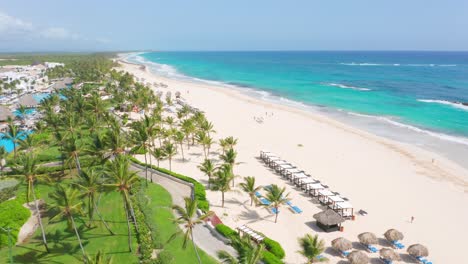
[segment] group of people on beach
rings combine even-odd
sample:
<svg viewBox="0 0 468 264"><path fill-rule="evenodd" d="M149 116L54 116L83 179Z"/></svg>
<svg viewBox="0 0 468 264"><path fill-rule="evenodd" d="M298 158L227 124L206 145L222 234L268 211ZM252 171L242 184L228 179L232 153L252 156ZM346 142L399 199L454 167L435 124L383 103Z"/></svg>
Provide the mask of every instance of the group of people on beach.
<svg viewBox="0 0 468 264"><path fill-rule="evenodd" d="M253 118L257 123L262 124L264 122L264 118L262 116L256 117L258 116L254 116ZM268 116L272 117L274 114L272 111L271 113L265 112L265 117L269 117Z"/></svg>

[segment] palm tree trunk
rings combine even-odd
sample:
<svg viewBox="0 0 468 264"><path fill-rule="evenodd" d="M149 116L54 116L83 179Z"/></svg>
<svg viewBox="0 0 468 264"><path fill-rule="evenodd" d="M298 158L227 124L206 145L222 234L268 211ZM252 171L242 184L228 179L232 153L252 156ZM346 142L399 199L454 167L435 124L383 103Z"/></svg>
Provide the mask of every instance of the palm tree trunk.
<svg viewBox="0 0 468 264"><path fill-rule="evenodd" d="M197 258L199 264L202 264L198 251L196 245L194 241L194 239L192 231L190 231L191 235L192 245L193 243L194 248Z"/></svg>
<svg viewBox="0 0 468 264"><path fill-rule="evenodd" d="M125 197L128 204L133 221L133 222L135 226L136 231L138 231L138 227L134 211L133 206L130 199L127 192L126 194L125 192Z"/></svg>
<svg viewBox="0 0 468 264"><path fill-rule="evenodd" d="M278 207L275 207L276 211L275 216L275 223L277 223L278 213L279 215Z"/></svg>
<svg viewBox="0 0 468 264"><path fill-rule="evenodd" d="M79 157L77 156L75 156L75 161L77 169L79 174L81 174L81 165L79 159Z"/></svg>
<svg viewBox="0 0 468 264"><path fill-rule="evenodd" d="M183 161L185 161L183 148L183 144L181 141L180 146L182 155Z"/></svg>
<svg viewBox="0 0 468 264"><path fill-rule="evenodd" d="M127 206L127 204L124 196L123 198L124 208L126 216L127 225L128 233L128 241L129 251L132 252L132 248L131 235L131 230L129 218Z"/></svg>
<svg viewBox="0 0 468 264"><path fill-rule="evenodd" d="M115 234L110 228L107 223L103 218L100 212L96 203L94 204L94 208L98 216L105 226L108 231L109 231L111 235L115 235ZM98 200L100 200L100 197L102 196L99 196Z"/></svg>
<svg viewBox="0 0 468 264"><path fill-rule="evenodd" d="M148 150L149 154L149 159L151 169L152 167L152 155L150 150ZM153 172L154 171L150 170L150 177L152 184L153 182Z"/></svg>
<svg viewBox="0 0 468 264"><path fill-rule="evenodd" d="M224 191L222 191L222 206L224 209Z"/></svg>
<svg viewBox="0 0 468 264"><path fill-rule="evenodd" d="M35 205L35 207L39 224L41 229L42 237L44 246L48 254L50 251L48 247L47 242L43 225L40 212L39 209L38 202L35 195L34 187L33 183L31 183L32 189L31 189Z"/></svg>
<svg viewBox="0 0 468 264"><path fill-rule="evenodd" d="M146 149L145 147L145 152L144 156L145 162L145 172L146 186L148 186L148 173L147 160L147 156Z"/></svg>
<svg viewBox="0 0 468 264"><path fill-rule="evenodd" d="M91 229L94 213L94 207L95 205L93 195L89 195L88 198L88 208L89 220L88 227L90 227Z"/></svg>
<svg viewBox="0 0 468 264"><path fill-rule="evenodd" d="M86 256L83 245L82 244L79 234L77 230L73 216L70 214L69 216L73 226L73 228L77 237L79 244L83 254L84 259Z"/></svg>
<svg viewBox="0 0 468 264"><path fill-rule="evenodd" d="M169 163L170 171L172 171L171 166L171 162L172 158L173 157L169 156Z"/></svg>

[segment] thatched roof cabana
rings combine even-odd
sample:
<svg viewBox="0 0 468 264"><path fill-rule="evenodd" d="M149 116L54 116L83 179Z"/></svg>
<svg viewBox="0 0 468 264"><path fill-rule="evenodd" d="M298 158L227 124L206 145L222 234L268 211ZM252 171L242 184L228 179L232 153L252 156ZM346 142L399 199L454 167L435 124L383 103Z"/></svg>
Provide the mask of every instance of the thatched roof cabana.
<svg viewBox="0 0 468 264"><path fill-rule="evenodd" d="M402 240L404 237L404 235L399 231L395 229L388 229L384 234L385 238L390 241L395 241Z"/></svg>
<svg viewBox="0 0 468 264"><path fill-rule="evenodd" d="M369 263L369 258L366 254L361 251L353 250L347 257L351 264L365 264Z"/></svg>
<svg viewBox="0 0 468 264"><path fill-rule="evenodd" d="M341 237L334 239L331 243L333 248L339 251L347 251L351 249L352 249L352 243L348 240L342 237Z"/></svg>
<svg viewBox="0 0 468 264"><path fill-rule="evenodd" d="M370 232L366 232L358 235L358 238L361 243L368 245L376 244L378 243L378 239L377 239L376 235Z"/></svg>
<svg viewBox="0 0 468 264"><path fill-rule="evenodd" d="M408 247L407 252L411 255L417 257L427 257L429 254L428 249L424 246L420 244L415 244Z"/></svg>
<svg viewBox="0 0 468 264"><path fill-rule="evenodd" d="M27 94L25 95L24 95L18 99L19 104L29 108L35 107L40 104L38 102L31 94Z"/></svg>
<svg viewBox="0 0 468 264"><path fill-rule="evenodd" d="M0 106L0 121L4 121L8 119L8 117L14 118L14 114L12 113L8 107L1 105Z"/></svg>
<svg viewBox="0 0 468 264"><path fill-rule="evenodd" d="M340 230L341 223L345 221L339 214L334 211L330 209L321 212L313 215L313 217L316 221L317 222L317 226L327 232L336 231Z"/></svg>
<svg viewBox="0 0 468 264"><path fill-rule="evenodd" d="M393 249L387 248L382 248L379 252L379 253L381 257L382 258L389 261L397 261L401 260L400 255L396 253Z"/></svg>

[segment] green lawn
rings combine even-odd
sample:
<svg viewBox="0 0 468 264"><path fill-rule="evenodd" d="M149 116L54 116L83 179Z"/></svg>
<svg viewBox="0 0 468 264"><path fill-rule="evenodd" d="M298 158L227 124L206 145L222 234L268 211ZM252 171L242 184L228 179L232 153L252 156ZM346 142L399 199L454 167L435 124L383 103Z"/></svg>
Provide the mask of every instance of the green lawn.
<svg viewBox="0 0 468 264"><path fill-rule="evenodd" d="M85 246L85 251L89 254L94 254L100 249L113 259L113 263L138 263L136 236L132 236L134 253L128 252L127 230L123 208L120 195L116 192L112 193L102 196L99 207L104 217L116 235L111 236L100 221L95 221L96 227L91 229L87 228L84 224L85 218L79 218L75 221L79 227L81 236ZM41 234L39 229L27 243L15 246L13 252L15 263L81 263L81 252L74 233L67 230L67 222L64 220L57 223L48 223L48 217L43 218L51 253L46 254L41 242ZM160 186L151 183L146 192L149 205L154 208L154 218L159 229L162 241L166 242L179 227L172 222L174 218L171 207L172 202L170 194ZM181 247L183 238L180 236L164 246L174 258L173 264L186 263L196 263L196 256L191 243L184 251ZM40 184L37 192L48 201L48 193L52 191L52 187ZM203 264L218 263L211 257L199 249ZM0 258L4 264L8 259L8 246L0 249ZM18 192L23 192L25 187L21 187Z"/></svg>

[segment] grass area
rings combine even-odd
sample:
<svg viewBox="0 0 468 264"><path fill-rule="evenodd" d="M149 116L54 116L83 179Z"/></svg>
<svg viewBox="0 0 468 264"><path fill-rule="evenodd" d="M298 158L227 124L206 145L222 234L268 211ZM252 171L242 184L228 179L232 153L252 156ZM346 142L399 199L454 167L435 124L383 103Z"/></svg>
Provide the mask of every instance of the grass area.
<svg viewBox="0 0 468 264"><path fill-rule="evenodd" d="M84 225L88 219L84 217L76 219L85 248L86 252L91 255L101 250L113 258L113 263L138 263L136 236L132 236L134 253L128 252L127 230L123 208L120 196L116 191L102 196L99 207L102 214L116 235L111 236L100 221L95 221L96 227L91 229ZM67 229L67 221L49 223L47 215L43 219L51 253L47 254L42 244L41 235L39 228L27 243L15 246L13 252L15 263L81 263L81 254L75 234ZM174 217L171 207L172 201L170 194L159 185L151 184L146 191L147 202L154 210L154 218L159 229L165 250L169 251L174 258L173 264L184 263L196 263L196 257L195 252L191 244L184 250L181 245L184 237L180 236L168 243L169 238L180 228L173 223ZM41 183L37 188L37 195L43 197L48 203L49 199L48 194L53 191L53 187ZM199 250L203 264L218 263L204 252ZM0 249L0 259L8 260L8 246ZM21 194L26 190L22 185L17 192ZM18 199L24 199L20 194Z"/></svg>
<svg viewBox="0 0 468 264"><path fill-rule="evenodd" d="M154 218L159 229L162 241L165 241L164 249L168 251L173 255L174 259L173 264L184 263L196 263L197 261L195 251L191 243L189 243L186 249L182 249L183 237L182 235L167 243L168 239L180 228L172 222L175 218L171 208L172 204L172 199L169 193L159 185L150 184L146 192L149 206L158 209L154 211ZM204 264L219 263L214 259L200 249L198 250L202 263Z"/></svg>

